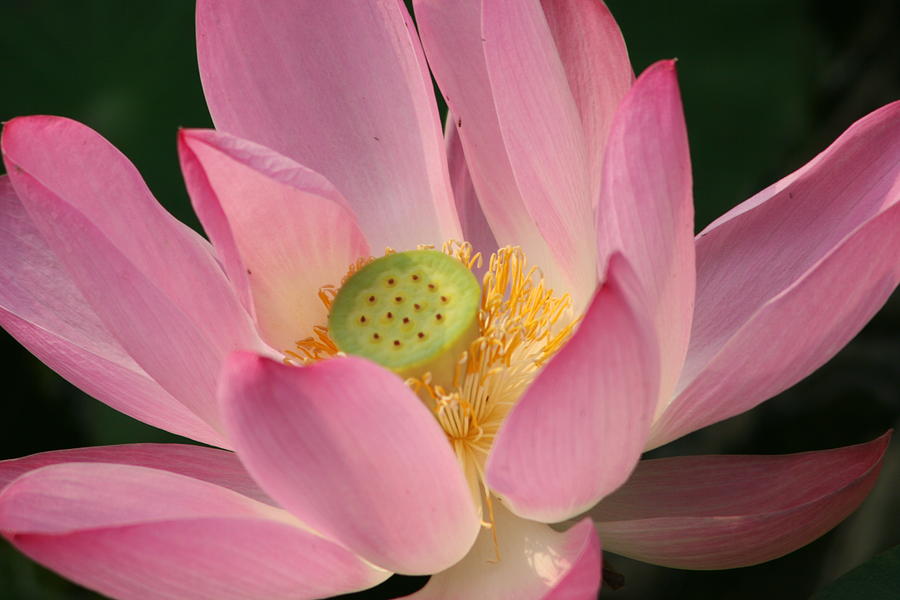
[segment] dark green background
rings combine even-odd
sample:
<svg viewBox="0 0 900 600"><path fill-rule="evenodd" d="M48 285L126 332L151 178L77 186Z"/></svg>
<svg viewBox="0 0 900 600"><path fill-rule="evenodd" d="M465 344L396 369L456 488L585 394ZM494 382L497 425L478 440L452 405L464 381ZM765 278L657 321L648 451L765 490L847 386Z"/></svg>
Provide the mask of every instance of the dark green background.
<svg viewBox="0 0 900 600"><path fill-rule="evenodd" d="M895 0L864 0L854 3L819 0L609 0L621 25L637 72L659 58L677 57L692 149L698 229L730 207L807 161L856 119L900 96L900 47L895 40L900 11ZM162 203L179 218L196 227L179 174L175 145L175 128L210 126L197 75L193 37L193 3L187 0L151 2L0 0L1 119L44 112L76 118L101 132L135 162ZM815 375L752 412L689 436L654 454L789 452L825 448L869 440L900 421L900 302L897 294L857 339ZM612 555L607 562L626 576L626 587L603 596L622 600L700 598L801 599L874 554L900 542L900 445L893 443L880 482L861 510L829 535L789 556L758 567L710 573L685 572L646 566ZM65 447L177 439L122 416L80 393L19 347L9 336L1 335L3 404L0 414L0 459ZM97 597L38 567L0 541L0 597L4 600L88 599ZM391 597L384 589L358 597ZM391 581L396 590L417 582Z"/></svg>

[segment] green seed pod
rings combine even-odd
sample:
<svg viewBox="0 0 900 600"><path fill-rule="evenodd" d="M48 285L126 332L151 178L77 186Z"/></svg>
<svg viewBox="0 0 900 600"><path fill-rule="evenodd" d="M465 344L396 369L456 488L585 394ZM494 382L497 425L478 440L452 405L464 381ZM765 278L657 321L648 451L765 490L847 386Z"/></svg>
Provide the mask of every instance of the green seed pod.
<svg viewBox="0 0 900 600"><path fill-rule="evenodd" d="M452 375L452 370L461 353L478 333L477 317L480 304L481 290L477 280L468 268L453 257L435 250L415 250L386 255L366 265L344 283L334 300L328 323L329 333L339 349L346 353L364 357L380 364L403 376L419 375L428 370L440 380Z"/></svg>

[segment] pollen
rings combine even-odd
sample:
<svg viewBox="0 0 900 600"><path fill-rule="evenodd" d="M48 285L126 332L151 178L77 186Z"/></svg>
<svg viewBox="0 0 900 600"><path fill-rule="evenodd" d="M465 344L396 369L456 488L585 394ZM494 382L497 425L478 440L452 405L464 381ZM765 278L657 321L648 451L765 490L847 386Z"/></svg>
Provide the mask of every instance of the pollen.
<svg viewBox="0 0 900 600"><path fill-rule="evenodd" d="M493 519L491 496L484 479L484 468L490 449L504 419L548 360L565 344L577 325L570 297L547 287L538 268L528 264L522 248L505 246L492 255L483 275L473 314L473 324L463 345L447 344L446 332L462 328L466 302L471 302L472 287L435 272L426 265L411 263L407 268L379 274L371 280L382 282L393 293L380 295L371 287L353 284L353 276L383 259L368 259L352 266L340 289L327 285L319 294L331 314L328 327L316 327L311 337L298 341L296 349L286 353L286 363L307 364L343 353L361 354L397 371L396 365L381 356L396 357L430 348L429 359L404 372L408 384L429 407L445 433L467 477L475 497L483 498L488 527ZM387 345L379 344L380 336L358 320L372 311L370 304L390 303L394 311L400 310L399 297L404 298L402 319L393 319ZM474 279L473 271L481 266L481 258L468 243L448 242L440 252L422 249L449 259ZM335 313L351 315L352 327L338 326L359 333L362 351L341 341L347 332L336 329ZM347 303L353 310L338 307L347 288L355 300ZM442 347L442 362L435 360L434 347ZM389 251L387 257L406 255Z"/></svg>

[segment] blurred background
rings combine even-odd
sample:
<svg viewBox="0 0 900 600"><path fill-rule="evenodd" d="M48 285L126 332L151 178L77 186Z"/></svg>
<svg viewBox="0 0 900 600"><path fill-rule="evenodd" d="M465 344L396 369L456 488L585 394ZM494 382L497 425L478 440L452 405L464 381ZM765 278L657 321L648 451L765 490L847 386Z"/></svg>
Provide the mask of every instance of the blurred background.
<svg viewBox="0 0 900 600"><path fill-rule="evenodd" d="M900 7L895 0L860 0L854 4L835 0L607 0L623 29L637 73L659 58L677 57L692 151L698 231L722 212L802 165L863 114L900 97L900 46L897 41ZM197 229L179 173L174 141L177 127L211 127L198 79L194 48L193 3L188 0L130 3L101 0L0 0L2 85L0 121L19 115L42 113L70 116L98 130L133 160L162 204L177 217ZM900 424L900 298L897 294L853 342L816 374L753 411L684 438L651 454L782 453L828 448L867 441ZM607 555L607 564L625 576L625 587L602 595L614 599L746 598L803 599L859 563L900 542L900 443L894 440L879 483L861 509L834 531L790 556L756 567L708 573L670 570ZM0 426L0 459L67 447L178 439L119 414L73 388L3 333L0 338L4 392ZM83 600L100 598L37 566L0 541L0 597L4 600ZM422 585L422 579L396 579L356 598L389 598Z"/></svg>

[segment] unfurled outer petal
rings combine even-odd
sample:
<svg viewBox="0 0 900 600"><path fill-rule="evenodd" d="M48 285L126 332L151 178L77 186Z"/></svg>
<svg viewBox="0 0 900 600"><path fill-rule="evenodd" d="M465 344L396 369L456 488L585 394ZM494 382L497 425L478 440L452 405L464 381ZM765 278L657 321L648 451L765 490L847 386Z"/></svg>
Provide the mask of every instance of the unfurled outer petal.
<svg viewBox="0 0 900 600"><path fill-rule="evenodd" d="M658 445L702 427L745 411L781 391L819 367L853 338L887 300L900 281L900 204L896 204L859 227L794 284L764 304L734 335L705 366L703 372L687 386L655 423L651 444Z"/></svg>
<svg viewBox="0 0 900 600"><path fill-rule="evenodd" d="M52 369L87 393L114 408L151 425L214 445L225 446L224 438L164 390L137 365L105 328L39 233L14 192L7 176L0 176L0 318L3 328Z"/></svg>
<svg viewBox="0 0 900 600"><path fill-rule="evenodd" d="M601 0L540 0L566 73L567 79L581 119L588 151L588 170L591 181L590 196L595 207L599 197L604 151L610 126L617 108L634 81L634 76L620 29L606 5Z"/></svg>
<svg viewBox="0 0 900 600"><path fill-rule="evenodd" d="M369 255L369 248L355 218L331 184L321 176L266 148L229 135L207 130L183 130L179 136L179 149L185 178L195 209L223 260L230 279L244 292L265 341L274 348L282 350L293 348L295 342L312 334L313 326L327 322L327 310L318 297L319 288L328 284L338 285L356 259Z"/></svg>
<svg viewBox="0 0 900 600"><path fill-rule="evenodd" d="M858 507L875 483L890 436L890 432L871 442L832 450L777 456L699 456L646 460L641 462L627 483L591 511L607 550L643 561L676 568L699 569L722 569L752 565L780 557L814 540L839 523Z"/></svg>
<svg viewBox="0 0 900 600"><path fill-rule="evenodd" d="M417 21L431 67L453 113L476 192L484 213L499 245L521 245L532 263L540 266L552 287L572 292L580 309L586 305L597 281L594 252L587 240L593 240L586 152L580 117L543 12L537 0L512 3L491 0L482 6L481 0L449 2L442 0L415 0Z"/></svg>
<svg viewBox="0 0 900 600"><path fill-rule="evenodd" d="M445 568L460 559L471 546L479 528L479 517L462 471L443 432L427 408L397 375L357 357L337 358L305 367L293 367L241 352L230 359L223 377L222 401L227 427L244 464L264 489L282 505L318 531L333 538L370 561L392 571L415 574L431 573Z"/></svg>
<svg viewBox="0 0 900 600"><path fill-rule="evenodd" d="M53 117L24 117L8 122L3 129L2 144L4 160L16 193L44 239L107 330L142 369L174 397L215 428L219 424L215 398L216 376L226 353L240 348L262 349L251 322L206 242L163 210L151 195L132 164L97 133L74 121Z"/></svg>
<svg viewBox="0 0 900 600"><path fill-rule="evenodd" d="M322 2L318 0L201 0L197 9L197 31L200 72L209 108L217 128L264 145L327 177L348 200L373 248L380 251L386 246L404 250L461 237L449 184L438 115L425 60L408 13L400 0Z"/></svg>
<svg viewBox="0 0 900 600"><path fill-rule="evenodd" d="M462 598L485 600L584 600L596 597L601 583L601 557L600 541L590 520L586 518L562 534L546 525L518 518L510 513L501 504L495 504L494 509L495 529L484 529L470 552L462 561L443 572L435 574L422 590L405 598L412 600L458 600Z"/></svg>
<svg viewBox="0 0 900 600"><path fill-rule="evenodd" d="M233 452L193 445L177 444L157 444L149 443L69 449L39 453L20 458L0 461L0 490L22 474L45 466L63 463L106 463L146 467L166 471L209 482L235 491L245 496L264 503L276 505L251 478Z"/></svg>
<svg viewBox="0 0 900 600"><path fill-rule="evenodd" d="M236 600L316 598L371 587L389 575L368 565L347 550L311 532L288 513L209 482L167 471L133 465L76 462L46 466L20 476L0 492L0 532L22 552L66 577L106 595L123 600L185 599Z"/></svg>
<svg viewBox="0 0 900 600"><path fill-rule="evenodd" d="M678 396L655 427L654 446L714 422L739 413L780 392L812 372L844 346L880 308L900 281L900 215L894 207L900 199L900 101L877 110L850 127L837 141L802 169L767 189L712 224L697 239L697 293L692 335Z"/></svg>
<svg viewBox="0 0 900 600"><path fill-rule="evenodd" d="M445 132L446 149L451 183L453 190L456 208L459 217L464 239L472 244L475 250L487 258L498 249L498 244L480 205L462 147L457 125L460 121L449 112Z"/></svg>
<svg viewBox="0 0 900 600"><path fill-rule="evenodd" d="M540 373L505 420L494 443L486 468L488 484L517 515L538 521L558 522L585 511L624 482L636 464L645 445L658 395L659 363L657 344L640 286L633 272L620 254L611 258L606 280L593 299L577 331Z"/></svg>
<svg viewBox="0 0 900 600"><path fill-rule="evenodd" d="M613 123L606 148L602 189L597 210L598 252L601 260L612 252L621 251L633 266L646 292L659 340L661 359L661 399L666 402L673 394L688 345L695 287L694 238L691 170L687 136L674 61L662 61L651 66L639 77L621 105Z"/></svg>

